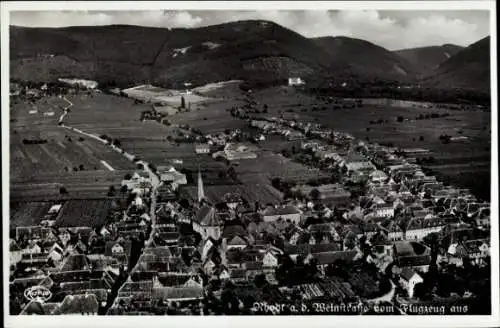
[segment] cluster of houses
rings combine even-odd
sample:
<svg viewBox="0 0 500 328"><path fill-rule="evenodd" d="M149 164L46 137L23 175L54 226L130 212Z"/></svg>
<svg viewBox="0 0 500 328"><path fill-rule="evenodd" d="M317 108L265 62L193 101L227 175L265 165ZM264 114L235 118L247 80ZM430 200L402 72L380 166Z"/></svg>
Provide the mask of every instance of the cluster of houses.
<svg viewBox="0 0 500 328"><path fill-rule="evenodd" d="M407 290L410 299L413 295L413 288L415 284L422 281L421 273L427 271L431 263L430 248L423 243L426 237L434 233L442 238L457 229L480 229L486 233L463 240L454 240L448 249L440 250L439 263L451 263L462 266L464 261L477 265L484 265L489 253L489 237L490 204L478 201L467 189L446 186L434 176L427 176L413 160L398 156L396 148L356 141L351 135L322 129L319 125L290 121L275 117L263 119L250 119L250 125L268 133L279 133L285 135L287 130L294 129L308 138L302 142L301 151L311 154L323 169L343 172L343 183L314 186L295 186L303 205L312 199L328 205L322 216L333 214L331 205L348 204L342 216L350 225L343 225L344 229L349 227L350 233L356 236L358 245L361 237L376 238L372 248L380 250L369 255L368 260L374 262L383 272L389 264L394 263L398 266L401 286ZM408 247L417 242L427 250L422 254L402 258L397 250L403 246ZM360 183L364 186L363 195L354 199L350 199L350 193L344 187L350 183ZM334 190L344 202L335 202L336 197L331 194Z"/></svg>
<svg viewBox="0 0 500 328"><path fill-rule="evenodd" d="M133 261L130 255L134 253L133 248L148 236L152 224L147 204L151 191L151 181L142 171L138 171L123 181L123 189L127 188L129 197L113 199L111 207L103 215L107 219L101 224L93 224L84 220L74 220L67 224L62 224L60 218L63 207L68 204L56 203L38 218L39 226L16 226L9 243L10 259L10 282L11 312L18 314L102 314L110 307L111 296L120 278L125 275ZM46 289L52 296L43 302L36 298L26 297L26 291L34 287ZM86 202L86 200L72 200L67 202Z"/></svg>
<svg viewBox="0 0 500 328"><path fill-rule="evenodd" d="M249 300L267 300L274 303L327 301L344 302L392 302L398 286L404 291L406 300L415 300L416 285L423 283L431 265L486 266L490 255L489 223L490 217L489 203L480 202L466 190L445 185L432 176L428 176L412 161L397 154L397 149L357 141L351 135L323 129L321 125L271 118L267 119L250 119L250 125L260 130L264 139L266 134L279 134L289 140L303 140L299 151L311 155L314 163L324 170L341 174L340 182L293 185L291 196L280 204L253 204L236 190L211 200L205 195L202 175L198 173L197 198L185 204L177 192L180 186L188 184L186 176L171 166L158 166L154 171L161 185L157 186L149 169L139 170L123 178L121 191L128 197L118 197L100 226L58 226L44 223L57 221L62 204L55 204L44 214L39 226L17 228L9 246L11 271L10 287L11 307L15 313L30 314L197 314L218 314L237 309L243 313L260 313ZM207 143L194 145L196 154L210 154L230 161L258 157L255 149L234 140L242 131L234 131L206 136ZM49 301L30 300L25 297L26 289L35 286L51 291ZM436 247L429 236L434 236L440 245L435 258ZM212 154L214 146L224 148ZM227 302L236 305L227 309Z"/></svg>

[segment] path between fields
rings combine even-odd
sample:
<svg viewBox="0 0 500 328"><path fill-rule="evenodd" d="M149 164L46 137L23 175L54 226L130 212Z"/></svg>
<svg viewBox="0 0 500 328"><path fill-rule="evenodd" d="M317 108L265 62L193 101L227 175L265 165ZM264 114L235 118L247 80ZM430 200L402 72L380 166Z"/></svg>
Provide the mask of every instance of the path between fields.
<svg viewBox="0 0 500 328"><path fill-rule="evenodd" d="M101 160L101 163L110 171L115 171L115 169L105 161L103 160Z"/></svg>
<svg viewBox="0 0 500 328"><path fill-rule="evenodd" d="M64 97L62 99L68 103L68 107L67 105L63 110L63 114L60 117L58 122L61 123L62 123L64 118L67 114L69 110L73 105L73 103Z"/></svg>

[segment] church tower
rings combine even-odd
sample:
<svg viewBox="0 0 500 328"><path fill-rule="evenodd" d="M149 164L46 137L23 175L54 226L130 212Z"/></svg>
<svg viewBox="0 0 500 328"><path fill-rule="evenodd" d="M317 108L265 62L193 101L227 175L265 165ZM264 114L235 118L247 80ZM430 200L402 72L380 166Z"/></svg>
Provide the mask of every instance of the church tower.
<svg viewBox="0 0 500 328"><path fill-rule="evenodd" d="M200 169L198 171L198 202L201 203L201 201L205 199L205 197L204 193L202 177Z"/></svg>

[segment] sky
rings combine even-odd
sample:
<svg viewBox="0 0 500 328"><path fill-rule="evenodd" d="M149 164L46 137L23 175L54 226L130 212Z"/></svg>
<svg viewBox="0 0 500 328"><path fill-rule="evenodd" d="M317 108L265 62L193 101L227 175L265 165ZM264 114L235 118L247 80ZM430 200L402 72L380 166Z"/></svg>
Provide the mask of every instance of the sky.
<svg viewBox="0 0 500 328"><path fill-rule="evenodd" d="M14 11L10 13L10 25L37 27L56 27L82 25L98 25L121 24L175 28L193 28L239 20L255 19L272 21L307 37L332 36L345 36L363 39L392 50L449 43L466 46L490 34L489 11L482 10L450 11L438 10L434 11L356 10L303 10L287 11L267 10L263 11L206 10L202 11Z"/></svg>

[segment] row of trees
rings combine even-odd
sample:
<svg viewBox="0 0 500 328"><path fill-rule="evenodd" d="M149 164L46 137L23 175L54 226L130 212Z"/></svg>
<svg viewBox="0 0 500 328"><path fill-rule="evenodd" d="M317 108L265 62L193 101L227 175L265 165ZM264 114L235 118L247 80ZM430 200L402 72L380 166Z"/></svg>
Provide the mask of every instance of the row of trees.
<svg viewBox="0 0 500 328"><path fill-rule="evenodd" d="M46 139L23 139L22 142L23 144L28 145L41 144L45 144L49 141Z"/></svg>

